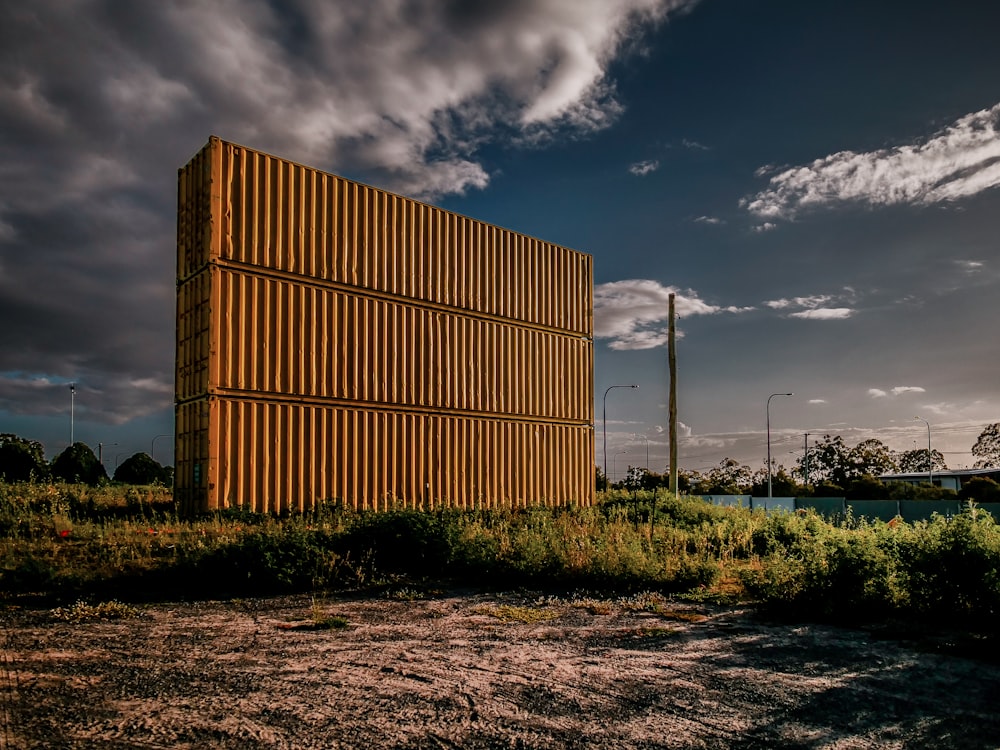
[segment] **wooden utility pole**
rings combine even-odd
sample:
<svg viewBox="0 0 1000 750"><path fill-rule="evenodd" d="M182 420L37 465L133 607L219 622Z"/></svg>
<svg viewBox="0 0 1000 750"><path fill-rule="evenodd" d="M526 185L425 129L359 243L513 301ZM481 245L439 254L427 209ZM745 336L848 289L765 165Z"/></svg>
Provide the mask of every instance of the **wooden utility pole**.
<svg viewBox="0 0 1000 750"><path fill-rule="evenodd" d="M675 496L679 495L678 486L677 443L677 414L676 391L676 361L675 338L675 293L669 293L669 302L668 353L670 382L669 399L669 431L670 457L669 461L670 481L670 490Z"/></svg>

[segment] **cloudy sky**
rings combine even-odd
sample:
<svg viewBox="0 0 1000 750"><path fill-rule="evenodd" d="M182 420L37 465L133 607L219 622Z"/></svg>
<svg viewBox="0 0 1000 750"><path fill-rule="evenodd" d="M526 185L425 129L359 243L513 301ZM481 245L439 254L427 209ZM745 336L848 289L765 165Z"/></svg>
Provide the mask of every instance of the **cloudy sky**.
<svg viewBox="0 0 1000 750"><path fill-rule="evenodd" d="M728 455L759 468L765 456L765 403L771 393L795 392L771 401L772 453L791 466L806 434L841 434L849 444L875 435L899 450L927 446L927 427L952 468L972 463L968 451L984 424L1000 420L1000 349L995 332L1000 300L1000 5L979 0L756 0L513 0L488 4L458 0L204 0L141 2L38 0L0 5L0 430L43 441L50 457L69 443L70 382L76 381L75 439L105 446L105 462L143 449L170 463L172 429L176 172L212 134L593 254L595 261L595 382L598 447L605 389L614 384L639 384L608 395L608 446L614 465L666 466L666 297L677 294L681 466L706 469Z"/></svg>

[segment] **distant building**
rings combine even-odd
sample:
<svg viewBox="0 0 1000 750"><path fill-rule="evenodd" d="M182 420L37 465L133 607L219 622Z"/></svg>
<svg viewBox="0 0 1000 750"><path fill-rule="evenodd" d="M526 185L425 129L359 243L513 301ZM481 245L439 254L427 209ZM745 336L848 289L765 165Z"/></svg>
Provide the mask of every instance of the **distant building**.
<svg viewBox="0 0 1000 750"><path fill-rule="evenodd" d="M930 477L928 472L915 472L879 475L879 480L884 483L898 482L914 485L926 484L932 479L934 486L959 491L965 483L974 478L983 477L1000 482L1000 468L944 470L931 472Z"/></svg>

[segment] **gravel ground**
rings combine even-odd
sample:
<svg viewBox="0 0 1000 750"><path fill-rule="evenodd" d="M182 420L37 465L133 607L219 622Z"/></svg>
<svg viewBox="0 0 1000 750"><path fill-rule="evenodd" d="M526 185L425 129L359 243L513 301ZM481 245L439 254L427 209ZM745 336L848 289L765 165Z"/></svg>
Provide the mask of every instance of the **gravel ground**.
<svg viewBox="0 0 1000 750"><path fill-rule="evenodd" d="M401 591L394 598L313 600L303 597L150 605L128 619L63 622L48 609L0 609L0 748L564 748L1000 748L1000 663L940 650L948 638L901 639L883 631L766 622L745 609L645 600L552 599L529 595L444 594L432 599L405 600L413 592Z"/></svg>

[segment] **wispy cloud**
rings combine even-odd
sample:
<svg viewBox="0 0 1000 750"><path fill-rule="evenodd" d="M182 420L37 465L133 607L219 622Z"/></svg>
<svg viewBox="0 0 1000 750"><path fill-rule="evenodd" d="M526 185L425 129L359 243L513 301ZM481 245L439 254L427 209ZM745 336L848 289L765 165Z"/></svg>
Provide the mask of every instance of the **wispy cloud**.
<svg viewBox="0 0 1000 750"><path fill-rule="evenodd" d="M789 317L801 319L818 320L837 320L849 318L855 314L855 310L848 308L818 308L814 309L801 311L790 313Z"/></svg>
<svg viewBox="0 0 1000 750"><path fill-rule="evenodd" d="M824 399L810 399L808 402L809 404L818 405L826 404L828 402Z"/></svg>
<svg viewBox="0 0 1000 750"><path fill-rule="evenodd" d="M777 228L777 224L770 222L764 222L757 225L752 226L752 231L757 233L761 233L771 231Z"/></svg>
<svg viewBox="0 0 1000 750"><path fill-rule="evenodd" d="M669 295L674 292L676 313L681 316L713 315L723 313L741 313L754 309L716 305L703 301L695 290L683 290L670 286L665 286L654 280L633 279L601 284L594 288L594 321L596 338L611 339L610 348L620 350L653 348L667 344L667 330Z"/></svg>
<svg viewBox="0 0 1000 750"><path fill-rule="evenodd" d="M660 164L658 160L644 160L631 164L627 170L632 174L638 176L644 176L653 172L659 168Z"/></svg>
<svg viewBox="0 0 1000 750"><path fill-rule="evenodd" d="M811 309L819 307L832 299L831 295L816 295L812 296L788 298L767 301L763 304L769 308L781 310L796 307L809 308Z"/></svg>
<svg viewBox="0 0 1000 750"><path fill-rule="evenodd" d="M928 205L958 200L1000 185L1000 103L993 107L966 115L925 141L864 153L843 151L816 160L810 164L783 170L771 177L767 189L741 200L740 205L759 217L791 219L804 209L840 203L857 202L874 206L901 204ZM767 171L758 170L758 175L763 176Z"/></svg>
<svg viewBox="0 0 1000 750"><path fill-rule="evenodd" d="M700 150L707 151L711 148L698 142L690 139L684 138L682 141L682 145L686 148L694 150Z"/></svg>
<svg viewBox="0 0 1000 750"><path fill-rule="evenodd" d="M958 259L953 262L962 270L968 273L975 273L980 271L985 267L985 263L981 261L971 260L962 260Z"/></svg>
<svg viewBox="0 0 1000 750"><path fill-rule="evenodd" d="M922 393L926 392L923 387L913 386L896 386L891 389L891 393L896 396L906 393Z"/></svg>
<svg viewBox="0 0 1000 750"><path fill-rule="evenodd" d="M908 393L923 393L927 391L922 387L915 386L894 386L888 391L877 388L871 388L867 390L868 395L874 398L884 398L890 396L899 396Z"/></svg>
<svg viewBox="0 0 1000 750"><path fill-rule="evenodd" d="M789 298L783 298L766 301L764 306L785 312L788 317L801 319L820 320L832 320L845 319L853 316L856 312L855 308L843 306L845 301L853 299L853 290L845 289L846 295L836 298L831 295L818 295ZM831 302L838 303L842 306L829 306Z"/></svg>
<svg viewBox="0 0 1000 750"><path fill-rule="evenodd" d="M697 223L703 223L713 225L718 225L723 224L726 222L718 217L704 216L698 216L693 221Z"/></svg>

